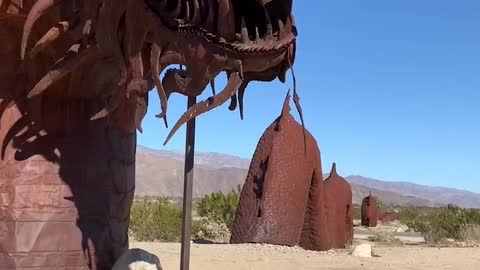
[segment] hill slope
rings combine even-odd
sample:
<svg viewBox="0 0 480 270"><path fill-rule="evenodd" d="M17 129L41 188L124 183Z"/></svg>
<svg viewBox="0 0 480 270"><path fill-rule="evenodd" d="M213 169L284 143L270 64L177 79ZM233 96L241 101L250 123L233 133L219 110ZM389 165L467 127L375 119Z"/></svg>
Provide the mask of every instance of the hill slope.
<svg viewBox="0 0 480 270"><path fill-rule="evenodd" d="M402 205L435 206L451 203L464 207L473 208L480 208L480 194L450 188L425 186L406 182L391 182L372 179L360 176L349 176L345 179L351 183L354 203L359 203L370 192L384 202ZM135 196L150 196L183 197L183 152L176 152L155 150L140 146L137 150L136 187ZM244 183L250 160L228 155L216 153L196 153L195 162L193 196L197 198L217 191L227 192Z"/></svg>

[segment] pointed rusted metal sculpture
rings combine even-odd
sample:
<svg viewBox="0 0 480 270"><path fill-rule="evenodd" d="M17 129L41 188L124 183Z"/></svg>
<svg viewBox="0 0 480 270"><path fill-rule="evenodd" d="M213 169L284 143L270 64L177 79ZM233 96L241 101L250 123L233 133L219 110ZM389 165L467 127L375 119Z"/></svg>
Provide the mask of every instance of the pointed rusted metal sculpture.
<svg viewBox="0 0 480 270"><path fill-rule="evenodd" d="M232 229L230 243L263 243L292 246L299 245L307 249L316 250L323 250L330 249L329 245L324 204L324 183L322 175L320 152L315 138L296 121L290 113L289 101L291 96L287 93L281 114L265 131L259 141L251 162L247 177L240 195L240 199Z"/></svg>
<svg viewBox="0 0 480 270"><path fill-rule="evenodd" d="M334 162L329 176L325 181L325 205L327 218L328 230L330 236L331 246L334 248L345 248L347 244L351 243L353 239L353 225L352 202L352 192L350 184L343 178L337 174L335 162Z"/></svg>
<svg viewBox="0 0 480 270"><path fill-rule="evenodd" d="M378 211L376 202L376 198L370 194L362 200L361 213L361 222L362 226L372 227L376 227L377 225L378 215Z"/></svg>

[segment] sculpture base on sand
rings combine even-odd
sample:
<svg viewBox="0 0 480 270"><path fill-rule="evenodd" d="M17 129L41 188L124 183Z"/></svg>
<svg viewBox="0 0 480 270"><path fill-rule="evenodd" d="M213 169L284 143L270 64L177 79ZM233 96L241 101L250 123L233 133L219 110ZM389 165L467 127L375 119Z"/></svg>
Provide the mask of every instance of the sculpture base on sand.
<svg viewBox="0 0 480 270"><path fill-rule="evenodd" d="M94 123L88 119L92 102L61 103L52 99L50 106L46 105L52 112L45 112L44 116L43 135L35 135L28 127L29 120L14 107L6 111L2 118L0 133L0 142L4 142L5 156L0 162L0 269L5 270L58 270L63 269L76 270L85 269L110 270L114 262L128 247L128 233L129 216L134 190L136 136L135 132L128 133L101 120Z"/></svg>

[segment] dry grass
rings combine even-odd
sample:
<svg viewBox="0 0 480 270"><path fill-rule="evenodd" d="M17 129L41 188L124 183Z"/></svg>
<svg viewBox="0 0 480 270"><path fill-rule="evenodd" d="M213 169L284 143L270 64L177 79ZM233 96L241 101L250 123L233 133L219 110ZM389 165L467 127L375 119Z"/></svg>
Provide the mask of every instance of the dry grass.
<svg viewBox="0 0 480 270"><path fill-rule="evenodd" d="M471 224L464 227L460 232L460 237L463 241L469 245L480 246L480 225L475 224Z"/></svg>
<svg viewBox="0 0 480 270"><path fill-rule="evenodd" d="M391 232L374 232L374 236L369 237L369 239L370 241L384 245L393 246L401 246L404 244L397 238L393 236L395 235Z"/></svg>

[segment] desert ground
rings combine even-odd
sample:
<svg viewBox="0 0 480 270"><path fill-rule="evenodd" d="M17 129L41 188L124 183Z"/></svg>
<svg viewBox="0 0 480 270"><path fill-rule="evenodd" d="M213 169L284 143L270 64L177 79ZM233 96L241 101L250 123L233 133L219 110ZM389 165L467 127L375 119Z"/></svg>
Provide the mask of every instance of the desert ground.
<svg viewBox="0 0 480 270"><path fill-rule="evenodd" d="M364 243L372 244L373 257L369 258L356 257L352 255L352 248L340 250L331 250L323 252L306 251L298 247L284 247L280 246L248 244L236 245L203 243L205 244L191 243L191 249L190 270L220 269L235 270L271 270L318 269L345 270L364 269L371 270L382 270L386 269L399 270L419 269L424 270L442 270L446 269L465 270L480 270L480 248L442 247L432 247L425 244L424 238L417 233L406 231L398 224L389 225L383 225L372 228L355 227L355 235L352 247ZM137 242L133 240L129 248L140 248L158 256L164 270L179 269L180 253L180 243L167 243ZM379 232L388 232L399 242L391 243L381 243L373 241L370 237Z"/></svg>
<svg viewBox="0 0 480 270"><path fill-rule="evenodd" d="M235 270L271 270L318 269L352 270L356 269L381 270L387 269L398 270L408 270L412 269L433 270L453 269L458 270L480 270L480 248L439 248L420 246L390 247L382 246L374 247L375 258L363 258L355 257L349 254L350 250L340 250L321 252L304 251L299 248L290 248L265 245L254 245L250 244L240 245L212 244L191 244L190 270L220 269ZM158 256L164 270L179 269L180 243L157 243L133 242L130 248L141 248Z"/></svg>

